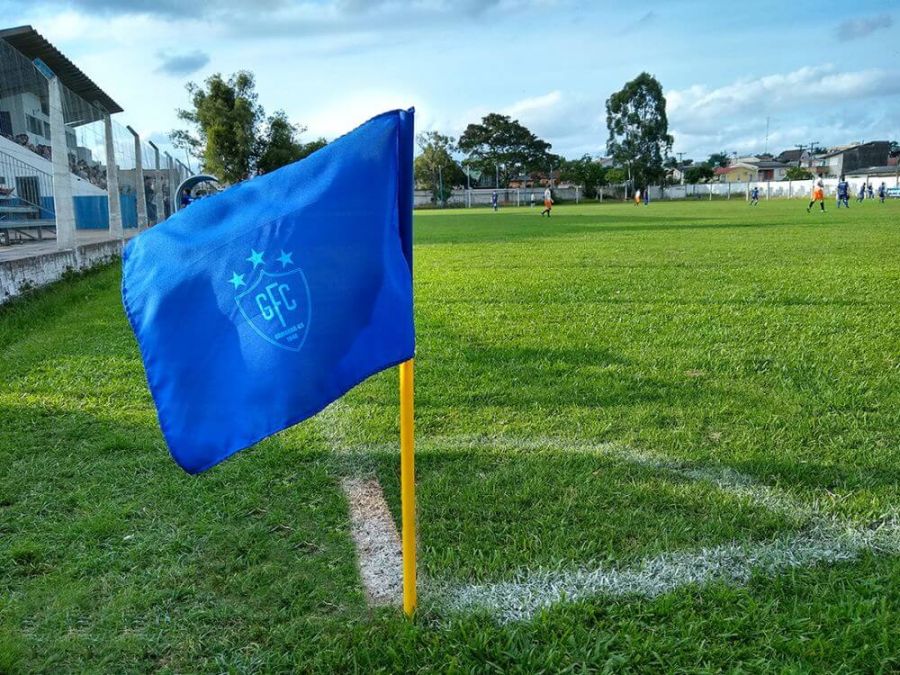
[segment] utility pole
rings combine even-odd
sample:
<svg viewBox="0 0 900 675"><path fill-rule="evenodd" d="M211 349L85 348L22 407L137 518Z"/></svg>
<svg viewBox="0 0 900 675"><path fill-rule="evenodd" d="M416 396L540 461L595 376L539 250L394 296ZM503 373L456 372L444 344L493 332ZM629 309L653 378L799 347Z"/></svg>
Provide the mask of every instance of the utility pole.
<svg viewBox="0 0 900 675"><path fill-rule="evenodd" d="M770 118L768 115L766 118L766 126L765 143L765 147L764 154L768 154L768 143L770 127Z"/></svg>
<svg viewBox="0 0 900 675"><path fill-rule="evenodd" d="M800 152L798 158L798 162L797 166L798 168L802 167L802 157L803 151L805 147L803 144L796 144L795 147L799 149Z"/></svg>
<svg viewBox="0 0 900 675"><path fill-rule="evenodd" d="M818 145L819 141L814 141L809 143L809 156L808 167L813 169L813 163L812 159L813 157L813 153L815 149ZM818 175L818 173L814 171L814 174Z"/></svg>
<svg viewBox="0 0 900 675"><path fill-rule="evenodd" d="M681 176L681 184L684 185L685 179L684 175L684 171L683 158L684 152L677 152L679 160L678 168Z"/></svg>

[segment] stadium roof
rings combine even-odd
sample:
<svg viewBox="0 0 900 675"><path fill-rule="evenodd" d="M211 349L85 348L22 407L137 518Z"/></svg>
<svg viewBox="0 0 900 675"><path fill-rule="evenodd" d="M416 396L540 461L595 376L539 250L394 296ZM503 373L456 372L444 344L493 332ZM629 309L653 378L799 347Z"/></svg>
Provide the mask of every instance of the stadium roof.
<svg viewBox="0 0 900 675"><path fill-rule="evenodd" d="M0 29L0 38L6 41L30 60L39 59L47 65L67 88L90 103L97 103L110 114L124 111L119 105L53 45L29 25L6 29Z"/></svg>

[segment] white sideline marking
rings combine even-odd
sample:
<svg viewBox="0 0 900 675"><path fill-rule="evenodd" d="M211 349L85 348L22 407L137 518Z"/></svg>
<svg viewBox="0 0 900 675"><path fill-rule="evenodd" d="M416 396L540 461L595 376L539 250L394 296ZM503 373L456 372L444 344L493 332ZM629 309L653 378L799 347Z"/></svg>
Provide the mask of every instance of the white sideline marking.
<svg viewBox="0 0 900 675"><path fill-rule="evenodd" d="M359 572L369 604L375 606L400 605L402 597L402 555L400 538L378 481L373 477L363 478L358 475L365 473L367 463L359 449L348 443L350 435L350 407L340 399L331 404L315 418L319 430L330 449L336 455L352 461L350 468L356 476L342 478L341 486L348 503L352 538L356 549Z"/></svg>
<svg viewBox="0 0 900 675"><path fill-rule="evenodd" d="M355 542L360 573L370 604L375 605L398 605L402 596L402 559L400 539L392 517L385 501L381 486L376 479L344 478L341 484L349 505L352 536Z"/></svg>

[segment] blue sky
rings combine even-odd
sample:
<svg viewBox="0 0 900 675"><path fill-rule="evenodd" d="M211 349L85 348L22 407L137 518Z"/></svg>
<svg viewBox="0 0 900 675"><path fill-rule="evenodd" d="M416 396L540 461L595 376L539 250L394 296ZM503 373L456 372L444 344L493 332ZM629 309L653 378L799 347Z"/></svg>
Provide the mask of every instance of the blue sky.
<svg viewBox="0 0 900 675"><path fill-rule="evenodd" d="M513 115L567 156L603 153L606 137L605 98L644 69L658 77L666 91L674 150L699 159L714 151L763 152L768 118L770 151L814 141L830 145L862 140L900 139L900 2L870 0L842 3L784 2L722 3L697 0L635 3L558 0L198 0L0 0L6 25L30 24L52 41L126 109L119 119L158 141L176 125L175 108L186 104L185 82L246 68L256 73L260 99L269 112L282 107L295 122L308 126L307 138L321 135L331 138L385 109L415 105L419 130L435 129L458 136L467 124L494 110Z"/></svg>

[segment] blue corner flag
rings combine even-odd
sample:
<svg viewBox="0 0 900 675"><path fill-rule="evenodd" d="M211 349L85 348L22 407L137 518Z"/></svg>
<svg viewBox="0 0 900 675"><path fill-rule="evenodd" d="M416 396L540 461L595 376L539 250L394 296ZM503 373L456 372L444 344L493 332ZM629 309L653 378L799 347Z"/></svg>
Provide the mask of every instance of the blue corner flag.
<svg viewBox="0 0 900 675"><path fill-rule="evenodd" d="M371 375L413 357L415 345L412 296L413 110L382 113L305 159L196 202L129 242L124 251L122 293L126 311L138 342L163 433L176 462L189 473L199 473L268 436L312 416Z"/></svg>

